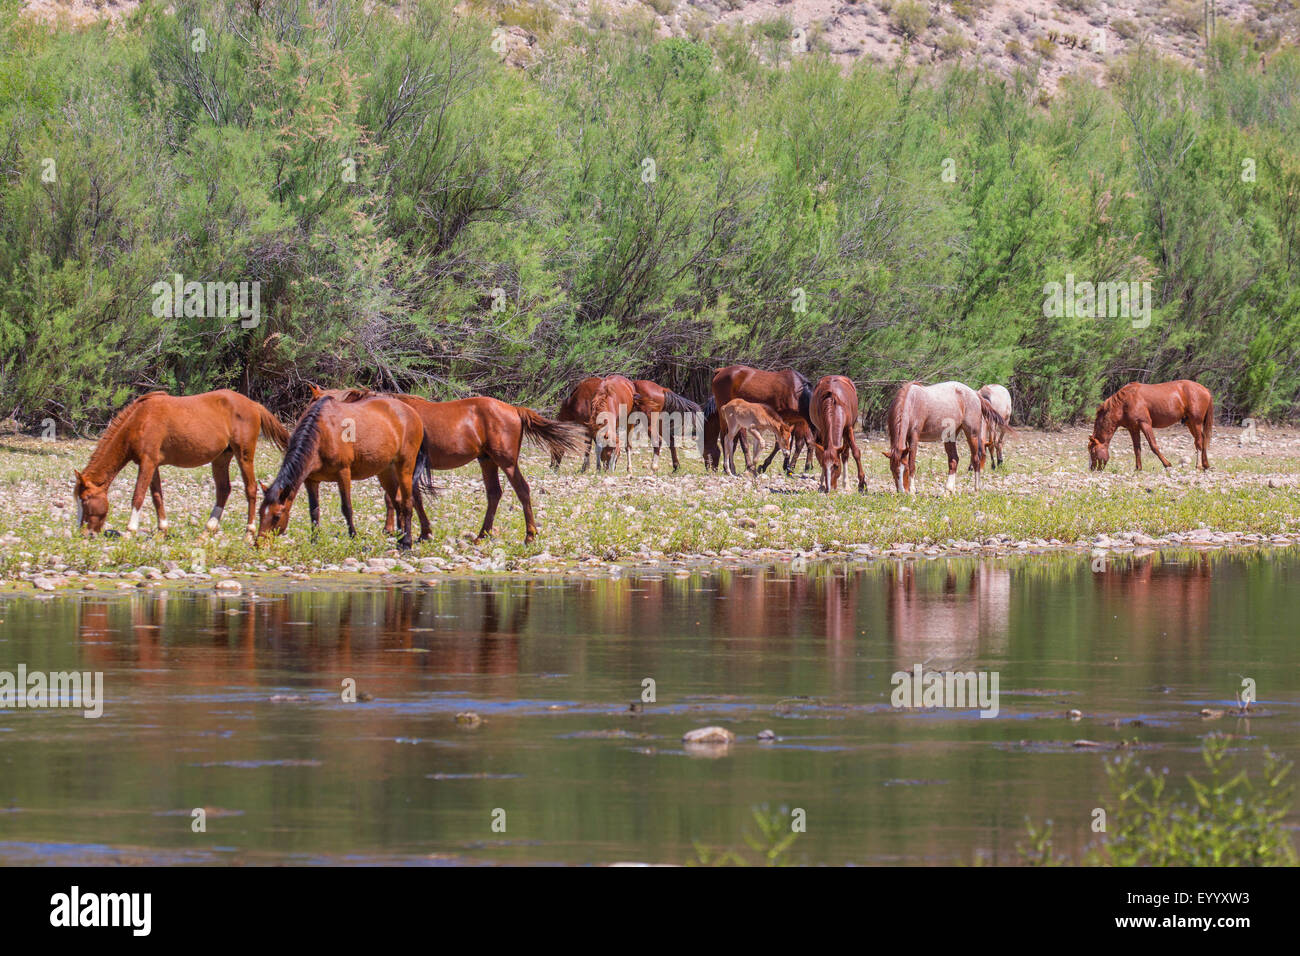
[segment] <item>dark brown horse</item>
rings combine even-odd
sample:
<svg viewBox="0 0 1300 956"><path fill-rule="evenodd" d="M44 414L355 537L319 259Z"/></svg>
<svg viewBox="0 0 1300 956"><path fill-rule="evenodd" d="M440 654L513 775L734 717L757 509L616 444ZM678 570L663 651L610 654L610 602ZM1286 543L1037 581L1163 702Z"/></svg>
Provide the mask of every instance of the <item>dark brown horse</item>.
<svg viewBox="0 0 1300 956"><path fill-rule="evenodd" d="M517 465L524 438L548 451L553 456L579 452L589 439L584 425L549 420L532 409L515 406L489 397L478 397L444 402L434 402L416 395L396 394L388 396L402 402L416 412L423 426L423 455L430 470L451 470L477 460L482 472L487 500L487 509L479 535L479 541L491 533L497 508L502 495L499 473L504 472L520 501L524 514L526 533L525 543L532 542L537 531L531 504L530 486ZM431 537L431 528L423 506L421 486L416 485L414 507L419 516L421 531L419 541ZM386 531L392 532L394 517L393 501L387 501ZM314 392L321 394L345 394L338 392Z"/></svg>
<svg viewBox="0 0 1300 956"><path fill-rule="evenodd" d="M397 545L404 550L411 546L411 521L416 475L421 483L428 483L423 447L424 430L420 418L407 404L389 397L358 390L342 394L342 401L327 393L314 399L297 423L291 435L279 473L269 487L265 487L257 532L283 534L288 527L291 509L299 489L306 486L313 529L319 525L319 484L326 481L338 483L342 511L350 535L355 536L350 483L376 476L398 512L401 532Z"/></svg>
<svg viewBox="0 0 1300 956"><path fill-rule="evenodd" d="M883 453L890 461L890 468L897 490L915 492L912 480L915 472L917 448L921 442L943 442L950 467L945 487L949 491L955 491L958 460L956 441L958 436L964 434L968 442L975 475L975 489L979 491L981 472L986 458L983 435L995 428L1009 429L1007 422L989 403L964 384L952 381L931 385L913 381L902 384L892 400L887 413L889 450Z"/></svg>
<svg viewBox="0 0 1300 956"><path fill-rule="evenodd" d="M160 532L167 529L159 467L163 465L190 468L211 463L216 487L216 502L206 529L215 532L231 489L228 464L236 459L243 478L248 505L248 532L255 528L257 490L254 459L258 434L266 436L282 449L287 445L289 432L264 406L234 391L220 390L192 396L174 397L157 390L134 400L110 421L84 470L76 472L74 494L79 524L95 534L103 529L108 510L108 491L114 479L128 462L139 466L127 532L138 531L146 491L151 491Z"/></svg>
<svg viewBox="0 0 1300 956"><path fill-rule="evenodd" d="M610 471L615 469L620 452L627 446L627 470L630 474L631 460L629 435L630 429L629 419L636 394L632 381L621 375L612 375L604 377L592 396L587 427L597 446L597 467Z"/></svg>
<svg viewBox="0 0 1300 956"><path fill-rule="evenodd" d="M820 379L814 388L810 404L810 410L813 426L820 439L815 448L822 468L820 490L829 494L836 489L839 477L851 452L857 465L858 490L864 492L866 487L860 451L854 437L854 429L859 411L857 391L851 380L844 376L828 375Z"/></svg>
<svg viewBox="0 0 1300 956"><path fill-rule="evenodd" d="M668 443L674 474L680 467L674 436L681 434L696 434L699 427L700 406L675 392L649 380L633 380L635 392L633 410L643 414L649 418L648 429L652 444L653 454L651 470L657 473L659 466L659 458L663 434L667 433ZM689 429L685 426L685 416L693 416Z"/></svg>
<svg viewBox="0 0 1300 956"><path fill-rule="evenodd" d="M1181 423L1187 426L1193 438L1195 448L1200 454L1200 468L1209 470L1208 451L1214 416L1212 395L1207 388L1189 379L1172 382L1153 384L1129 383L1105 400L1097 410L1093 435L1089 438L1090 470L1103 470L1109 461L1109 442L1118 428L1126 428L1130 433L1134 449L1136 470L1141 470L1140 438L1144 434L1152 451L1166 468L1172 466L1156 445L1154 430Z"/></svg>
<svg viewBox="0 0 1300 956"><path fill-rule="evenodd" d="M582 379L560 406L556 415L556 421L581 424L585 429L591 417L591 401L603 380L601 376L592 376ZM591 447L594 435L588 433L584 449L584 457L580 472L584 472L589 468ZM563 456L563 452L552 452L552 468L558 471Z"/></svg>
<svg viewBox="0 0 1300 956"><path fill-rule="evenodd" d="M717 468L721 455L719 447L719 427L717 411L735 398L766 405L784 421L793 426L801 419L810 425L809 404L812 394L812 387L802 375L793 369L771 372L740 365L718 369L711 380L712 402L705 407L704 454L706 467ZM775 446L758 470L763 473L769 465L779 446ZM791 459L787 458L787 470L792 464ZM734 461L729 463L734 473Z"/></svg>

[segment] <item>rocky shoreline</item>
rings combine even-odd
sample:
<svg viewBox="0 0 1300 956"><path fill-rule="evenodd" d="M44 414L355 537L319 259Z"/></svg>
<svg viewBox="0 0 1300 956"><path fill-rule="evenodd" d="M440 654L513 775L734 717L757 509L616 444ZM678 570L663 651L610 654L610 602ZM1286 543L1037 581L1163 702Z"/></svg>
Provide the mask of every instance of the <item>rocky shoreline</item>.
<svg viewBox="0 0 1300 956"><path fill-rule="evenodd" d="M627 574L672 574L684 577L713 570L787 565L792 573L807 573L817 562L994 558L1077 555L1094 559L1147 557L1161 551L1281 548L1300 546L1300 533L1266 534L1199 529L1157 537L1134 531L1098 535L1089 540L1066 542L1054 539L1018 539L1000 534L980 540L948 540L941 544L897 542L886 547L836 542L812 549L730 548L720 552L670 555L643 550L627 559L610 561L595 554L563 560L545 551L528 557L508 557L503 548L479 549L449 557L403 557L397 552L364 560L350 557L336 564L220 566L199 570L171 561L119 571L79 571L60 564L22 569L14 579L0 581L0 592L48 594L68 590L134 589L173 583L208 585L219 593L240 594L244 582L286 581L303 582L326 580L351 585L370 579L413 581L434 585L444 580L490 575L517 577L567 576L617 578Z"/></svg>

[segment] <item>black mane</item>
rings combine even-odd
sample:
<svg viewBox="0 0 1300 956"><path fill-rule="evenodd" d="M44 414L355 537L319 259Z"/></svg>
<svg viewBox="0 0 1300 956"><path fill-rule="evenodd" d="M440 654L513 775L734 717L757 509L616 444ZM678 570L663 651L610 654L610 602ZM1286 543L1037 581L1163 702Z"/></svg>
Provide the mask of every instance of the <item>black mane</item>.
<svg viewBox="0 0 1300 956"><path fill-rule="evenodd" d="M280 471L265 494L265 500L270 503L278 503L286 492L297 488L302 483L308 460L318 447L319 437L319 417L325 403L334 400L329 396L323 396L315 401L302 416L290 436Z"/></svg>

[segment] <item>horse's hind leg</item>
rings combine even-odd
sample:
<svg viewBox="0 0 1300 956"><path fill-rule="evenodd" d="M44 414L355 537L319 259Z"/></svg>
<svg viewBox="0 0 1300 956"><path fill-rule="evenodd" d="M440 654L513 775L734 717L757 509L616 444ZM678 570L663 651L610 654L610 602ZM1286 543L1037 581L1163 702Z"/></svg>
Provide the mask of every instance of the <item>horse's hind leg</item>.
<svg viewBox="0 0 1300 956"><path fill-rule="evenodd" d="M1138 428L1131 428L1129 429L1133 445L1135 460L1135 471L1142 471L1141 460L1141 436Z"/></svg>
<svg viewBox="0 0 1300 956"><path fill-rule="evenodd" d="M514 490L521 504L524 514L526 530L525 544L531 544L537 533L531 501L530 488L516 462L500 466Z"/></svg>
<svg viewBox="0 0 1300 956"><path fill-rule="evenodd" d="M671 420L666 427L668 438L668 444L672 465L672 473L678 473L680 466L678 454L675 444L675 433Z"/></svg>
<svg viewBox="0 0 1300 956"><path fill-rule="evenodd" d="M419 518L420 526L420 535L417 540L421 542L428 541L431 537L431 526L424 507L422 493L418 485L413 484L412 491L413 495L414 509Z"/></svg>
<svg viewBox="0 0 1300 956"><path fill-rule="evenodd" d="M229 464L233 456L229 449L214 460L211 465L215 488L215 503L205 527L209 533L216 533L219 529L221 516L228 499L231 489L231 484L229 474Z"/></svg>
<svg viewBox="0 0 1300 956"><path fill-rule="evenodd" d="M165 533L168 527L164 506L160 472L155 469L151 482L151 496L156 511L158 531Z"/></svg>
<svg viewBox="0 0 1300 956"><path fill-rule="evenodd" d="M409 486L409 478L400 474L396 466L378 475L380 482L384 489L386 498L396 513L396 529L385 528L385 535L399 531L397 545L400 550L408 550L411 546L411 490Z"/></svg>
<svg viewBox="0 0 1300 956"><path fill-rule="evenodd" d="M255 446L240 448L237 459L237 463L243 480L248 510L248 520L246 529L249 534L255 534L257 529L257 505L258 487L256 476L254 456L255 452ZM221 470L223 475L227 476L227 496L229 492L228 470L224 465ZM219 504L224 507L225 497L219 497Z"/></svg>
<svg viewBox="0 0 1300 956"><path fill-rule="evenodd" d="M954 492L956 487L956 472L959 464L959 460L955 441L944 441L944 447L948 461L948 475L945 485L945 489L949 492Z"/></svg>
<svg viewBox="0 0 1300 956"><path fill-rule="evenodd" d="M980 491L982 469L985 458L985 451L983 442L978 431L968 431L967 436L971 460L974 467L974 482L976 491Z"/></svg>
<svg viewBox="0 0 1300 956"><path fill-rule="evenodd" d="M758 468L758 473L765 473L776 455L781 449L779 442L775 443L771 452ZM758 438L757 433L755 433L755 440L757 444L755 452L756 459L761 450L761 443ZM789 472L789 457L787 453L784 463L783 470Z"/></svg>
<svg viewBox="0 0 1300 956"><path fill-rule="evenodd" d="M356 533L353 518L353 510L351 496L351 480L349 471L345 470L340 473L338 481L341 511L346 523L350 537L355 537Z"/></svg>
<svg viewBox="0 0 1300 956"><path fill-rule="evenodd" d="M490 534L494 521L495 515L502 493L497 464L485 456L478 459L482 471L487 502L487 508L481 529L477 540L482 540Z"/></svg>
<svg viewBox="0 0 1300 956"><path fill-rule="evenodd" d="M863 464L859 448L854 437L852 429L846 429L846 443L856 463L858 478L858 489L861 493L867 491L864 474Z"/></svg>
<svg viewBox="0 0 1300 956"><path fill-rule="evenodd" d="M1194 443L1194 463L1198 467L1208 470L1208 461L1206 456L1204 432L1201 423L1195 422L1188 422L1188 428L1192 435Z"/></svg>

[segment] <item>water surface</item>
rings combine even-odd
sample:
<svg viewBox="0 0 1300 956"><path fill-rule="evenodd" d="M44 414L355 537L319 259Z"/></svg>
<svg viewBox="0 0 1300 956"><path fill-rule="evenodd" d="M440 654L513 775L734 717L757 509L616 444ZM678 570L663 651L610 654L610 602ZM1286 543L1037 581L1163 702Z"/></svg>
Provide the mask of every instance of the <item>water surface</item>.
<svg viewBox="0 0 1300 956"><path fill-rule="evenodd" d="M1274 550L1168 553L1118 561L1099 574L1081 557L814 564L801 575L783 567L590 579L449 579L440 583L257 583L236 597L185 588L0 597L0 670L102 670L107 701L98 721L71 710L0 710L0 863L531 863L688 862L701 846L744 849L754 807L806 813L807 829L789 853L793 863L1016 863L1026 819L1055 821L1058 848L1076 852L1090 837L1091 810L1108 804L1104 762L1118 751L1074 747L1082 737L1110 747L1125 741L1150 765L1178 774L1198 768L1200 739L1211 731L1238 735L1247 766L1255 767L1264 744L1295 759L1300 749L1300 555ZM890 706L891 675L920 663L928 669L997 671L1001 714L982 720L974 709L899 711ZM1231 707L1244 675L1258 684L1257 716L1204 720L1198 711ZM723 751L684 748L682 732L715 723L735 731L738 740ZM206 808L206 833L192 831L192 810ZM640 705L645 680L653 680L656 702ZM341 699L349 679L362 699Z"/></svg>

